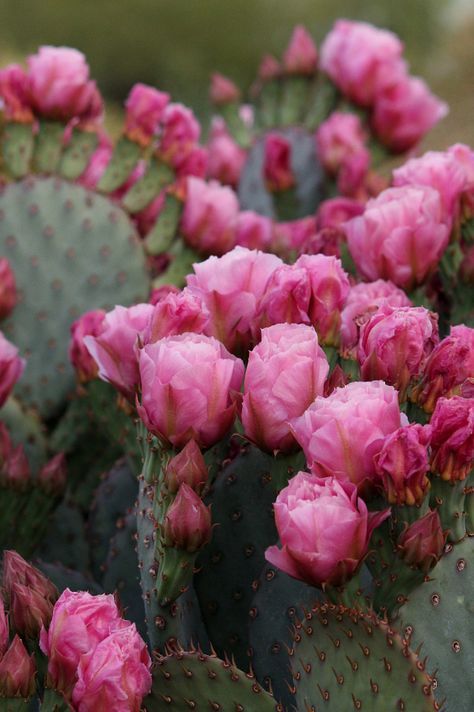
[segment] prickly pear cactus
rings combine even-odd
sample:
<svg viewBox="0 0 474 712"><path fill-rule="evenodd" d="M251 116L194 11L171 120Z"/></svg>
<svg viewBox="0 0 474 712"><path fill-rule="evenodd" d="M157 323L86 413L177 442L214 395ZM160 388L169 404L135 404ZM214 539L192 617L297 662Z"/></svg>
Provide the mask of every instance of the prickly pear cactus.
<svg viewBox="0 0 474 712"><path fill-rule="evenodd" d="M428 656L427 670L432 674L434 681L433 687L438 704L448 712L474 709L474 691L471 684L461 684L460 680L468 680L474 664L474 654L472 643L474 632L473 580L474 574L474 543L469 537L459 544L447 546L447 551L430 575L429 579L411 594L407 603L400 609L398 619L395 623L412 649L419 649L422 656Z"/></svg>
<svg viewBox="0 0 474 712"><path fill-rule="evenodd" d="M302 622L296 626L294 647L292 653L292 669L298 710L311 710L326 709L332 711L355 709L373 712L425 711L442 709L435 702L432 689L434 681L427 672L425 663L401 636L387 624L371 614L330 604L321 604L307 611Z"/></svg>
<svg viewBox="0 0 474 712"><path fill-rule="evenodd" d="M16 277L20 298L14 312L2 325L2 329L28 359L28 366L16 391L17 397L47 419L58 414L74 384L74 376L67 352L70 324L85 311L98 308L111 308L117 303L130 304L147 299L149 286L144 254L134 228L126 214L106 198L55 177L31 178L4 186L0 194L0 251L10 262Z"/></svg>

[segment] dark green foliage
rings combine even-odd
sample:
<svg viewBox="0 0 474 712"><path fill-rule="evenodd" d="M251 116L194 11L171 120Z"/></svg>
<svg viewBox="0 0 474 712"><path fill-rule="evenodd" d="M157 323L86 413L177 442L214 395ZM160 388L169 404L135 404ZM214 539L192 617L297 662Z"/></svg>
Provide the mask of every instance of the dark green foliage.
<svg viewBox="0 0 474 712"><path fill-rule="evenodd" d="M0 411L0 421L4 422L14 445L23 445L28 460L32 475L36 476L40 468L47 461L48 445L43 425L35 412L24 408L12 395L6 402Z"/></svg>
<svg viewBox="0 0 474 712"><path fill-rule="evenodd" d="M104 565L108 555L112 537L123 527L128 514L134 507L137 498L138 490L137 479L126 459L121 459L107 472L102 475L102 479L96 492L91 506L88 527L88 536L91 547L91 566L95 577L100 581L104 571ZM138 575L137 561L135 562L136 571ZM131 576L133 572L133 566L130 571Z"/></svg>
<svg viewBox="0 0 474 712"><path fill-rule="evenodd" d="M473 602L474 580L474 542L467 537L461 544L447 546L446 553L431 573L429 579L411 594L408 602L400 609L399 619L394 623L403 633L412 648L420 648L422 657L428 656L427 668L436 679L436 697L439 703L446 699L445 708L446 712L467 712L474 709L474 689L470 681L474 664L474 652L472 644L474 637L474 611Z"/></svg>
<svg viewBox="0 0 474 712"><path fill-rule="evenodd" d="M68 568L59 563L49 563L42 560L33 561L34 566L41 570L52 582L58 589L60 593L67 588L73 591L88 591L93 594L99 594L103 592L102 588L96 581L76 570Z"/></svg>
<svg viewBox="0 0 474 712"><path fill-rule="evenodd" d="M158 658L153 671L153 686L151 694L144 700L145 712L160 712L164 709L175 712L183 712L188 709L198 712L257 712L282 711L270 694L262 689L251 674L243 672L226 660L221 660L213 655L206 655L197 650L185 651L175 649L163 657Z"/></svg>
<svg viewBox="0 0 474 712"><path fill-rule="evenodd" d="M15 273L20 299L12 315L1 325L6 336L18 346L22 355L27 358L27 368L15 391L15 395L26 404L33 406L46 418L56 415L61 409L74 384L74 376L67 354L70 324L79 316L89 309L111 308L117 303L125 305L146 299L149 289L143 252L131 222L124 212L105 198L56 178L28 178L21 182L5 186L0 196L0 253L8 258Z"/></svg>
<svg viewBox="0 0 474 712"><path fill-rule="evenodd" d="M39 558L45 561L55 563L60 562L63 566L83 572L87 572L89 568L89 547L86 537L83 516L78 508L64 501L54 512L49 522L46 535L35 554Z"/></svg>

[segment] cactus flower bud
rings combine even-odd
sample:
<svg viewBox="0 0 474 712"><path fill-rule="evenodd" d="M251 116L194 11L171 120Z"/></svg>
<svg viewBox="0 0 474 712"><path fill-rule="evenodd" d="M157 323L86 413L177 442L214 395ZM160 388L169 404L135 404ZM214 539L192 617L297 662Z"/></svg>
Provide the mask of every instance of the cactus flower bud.
<svg viewBox="0 0 474 712"><path fill-rule="evenodd" d="M34 655L29 655L21 639L16 635L4 656L0 661L0 698L4 697L9 698L20 697L26 699L30 697L35 691L35 676L36 668L34 660Z"/></svg>
<svg viewBox="0 0 474 712"><path fill-rule="evenodd" d="M200 494L208 477L208 469L200 449L195 440L191 439L179 453L170 460L165 470L165 480L169 493L177 493L182 483L186 484L199 494Z"/></svg>
<svg viewBox="0 0 474 712"><path fill-rule="evenodd" d="M159 91L153 87L138 83L133 86L126 101L125 134L132 140L136 141L144 146L148 145L153 137L157 132L161 118L170 98L169 94Z"/></svg>
<svg viewBox="0 0 474 712"><path fill-rule="evenodd" d="M9 640L9 628L8 617L5 612L3 599L0 596L0 661L2 657L8 646Z"/></svg>
<svg viewBox="0 0 474 712"><path fill-rule="evenodd" d="M12 311L15 306L17 300L16 283L14 273L7 258L0 258L0 319L6 318Z"/></svg>
<svg viewBox="0 0 474 712"><path fill-rule="evenodd" d="M265 137L264 160L264 175L267 188L270 192L276 192L285 191L294 187L296 183L291 163L291 145L287 139L275 132L271 132Z"/></svg>
<svg viewBox="0 0 474 712"><path fill-rule="evenodd" d="M210 99L213 104L217 106L223 106L227 104L240 102L241 92L234 82L227 77L217 72L212 74L211 78Z"/></svg>
<svg viewBox="0 0 474 712"><path fill-rule="evenodd" d="M395 431L385 437L382 448L374 457L376 473L381 479L387 499L390 504L405 505L420 505L428 492L430 484L427 474L429 469L428 454L427 450L430 438L430 429L417 424L411 424Z"/></svg>
<svg viewBox="0 0 474 712"><path fill-rule="evenodd" d="M442 555L446 539L446 535L443 531L438 511L430 511L426 515L414 522L403 531L399 537L397 544L401 557L410 565L413 565L420 569L424 574L428 574L436 564Z"/></svg>
<svg viewBox="0 0 474 712"><path fill-rule="evenodd" d="M192 111L181 104L177 103L171 103L166 108L163 115L162 128L159 147L159 155L166 161L176 166L183 161L184 157L190 153L199 139L200 133L200 126Z"/></svg>
<svg viewBox="0 0 474 712"><path fill-rule="evenodd" d="M29 463L22 444L10 451L0 471L0 483L19 491L25 490L30 480L30 470Z"/></svg>
<svg viewBox="0 0 474 712"><path fill-rule="evenodd" d="M443 480L448 481L464 480L472 467L474 456L474 397L466 398L456 396L450 399L442 398L438 400L430 422L432 428L431 443L431 468L432 472L439 475Z"/></svg>
<svg viewBox="0 0 474 712"><path fill-rule="evenodd" d="M12 591L14 583L22 584L52 603L56 601L58 594L56 587L37 569L28 563L15 551L8 550L4 552L3 565L3 588L6 593L7 599L10 600L12 596Z"/></svg>
<svg viewBox="0 0 474 712"><path fill-rule="evenodd" d="M284 53L282 63L284 73L288 75L311 75L316 72L317 66L318 55L316 46L311 36L303 26L299 25L294 28L289 44Z"/></svg>
<svg viewBox="0 0 474 712"><path fill-rule="evenodd" d="M15 64L10 64L0 71L0 98L3 104L2 109L7 120L22 123L29 123L33 122L33 115L28 95L28 77L22 66Z"/></svg>
<svg viewBox="0 0 474 712"><path fill-rule="evenodd" d="M67 472L66 465L66 459L65 454L62 452L56 455L43 466L38 475L38 483L45 492L53 494L60 494L65 488Z"/></svg>
<svg viewBox="0 0 474 712"><path fill-rule="evenodd" d="M42 591L38 591L23 584L14 582L10 589L10 612L15 630L23 636L32 639L37 638L43 625L47 629L51 620L53 609L53 603L44 596Z"/></svg>
<svg viewBox="0 0 474 712"><path fill-rule="evenodd" d="M210 508L206 507L200 498L187 483L182 483L179 488L177 496L169 508L165 517L164 530L165 544L193 553L200 549L209 541L211 533L211 519Z"/></svg>
<svg viewBox="0 0 474 712"><path fill-rule="evenodd" d="M17 348L5 338L0 331L0 407L4 404L11 392L16 382L22 374L26 364L25 360L19 357Z"/></svg>

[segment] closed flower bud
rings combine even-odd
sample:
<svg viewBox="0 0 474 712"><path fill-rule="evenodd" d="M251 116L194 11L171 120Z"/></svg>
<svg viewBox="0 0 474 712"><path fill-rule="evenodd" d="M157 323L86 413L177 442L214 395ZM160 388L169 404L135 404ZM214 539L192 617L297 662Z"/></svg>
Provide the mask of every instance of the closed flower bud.
<svg viewBox="0 0 474 712"><path fill-rule="evenodd" d="M2 657L8 646L9 640L9 628L8 617L5 612L4 603L0 596L0 661Z"/></svg>
<svg viewBox="0 0 474 712"><path fill-rule="evenodd" d="M48 628L53 610L53 603L43 596L42 592L38 591L20 583L13 583L10 590L10 612L15 630L23 636L32 639L37 638L42 627Z"/></svg>
<svg viewBox="0 0 474 712"><path fill-rule="evenodd" d="M169 492L175 494L179 489L181 484L186 484L199 494L202 490L208 478L208 469L200 449L194 439L191 439L178 454L169 461L165 470L165 481Z"/></svg>
<svg viewBox="0 0 474 712"><path fill-rule="evenodd" d="M29 655L21 639L16 635L13 641L3 657L0 661L0 697L13 698L17 697L27 699L35 692L35 676L36 668L34 660L34 655Z"/></svg>
<svg viewBox="0 0 474 712"><path fill-rule="evenodd" d="M294 187L296 183L291 163L291 145L287 139L276 133L268 133L265 139L264 164L264 176L267 187L270 192L282 192Z"/></svg>
<svg viewBox="0 0 474 712"><path fill-rule="evenodd" d="M384 440L381 450L375 455L374 460L377 476L380 477L388 503L396 505L421 505L430 487L430 483L427 474L429 469L428 448L430 437L430 427L417 424L411 424L395 431L387 436Z"/></svg>
<svg viewBox="0 0 474 712"><path fill-rule="evenodd" d="M209 152L207 170L207 176L218 181L223 184L235 187L238 185L241 173L247 158L247 153L233 138L228 131L225 124L222 119L214 119L207 147Z"/></svg>
<svg viewBox="0 0 474 712"><path fill-rule="evenodd" d="M344 585L356 572L367 553L369 542L373 529L378 526L389 516L390 510L369 513L366 504L357 494L357 488L349 482L342 483L333 477L319 479L305 472L299 472L279 494L274 505L276 524L282 547L272 546L265 551L265 559L293 577L319 587Z"/></svg>
<svg viewBox="0 0 474 712"><path fill-rule="evenodd" d="M33 115L28 94L28 77L25 71L20 65L15 64L11 64L0 70L0 98L3 104L2 109L7 120L22 123L29 123L33 122Z"/></svg>
<svg viewBox="0 0 474 712"><path fill-rule="evenodd" d="M24 491L30 482L30 466L23 446L21 444L11 450L0 471L0 482L10 488L20 491Z"/></svg>
<svg viewBox="0 0 474 712"><path fill-rule="evenodd" d="M149 144L154 135L158 132L159 125L161 118L170 98L169 94L159 91L153 87L139 83L134 85L126 101L125 134L131 139L145 146Z"/></svg>
<svg viewBox="0 0 474 712"><path fill-rule="evenodd" d="M316 46L311 36L303 26L299 25L294 29L288 46L284 53L282 63L284 75L308 75L310 76L316 72L318 55Z"/></svg>
<svg viewBox="0 0 474 712"><path fill-rule="evenodd" d="M413 523L404 530L399 537L397 545L400 555L409 565L418 567L424 574L428 574L434 567L442 555L446 539L446 535L443 531L438 511L431 511Z"/></svg>
<svg viewBox="0 0 474 712"><path fill-rule="evenodd" d="M384 304L376 312L361 328L358 352L358 358L361 369L361 377L365 380L382 380L398 389L401 403L405 399L409 384L420 376L423 371L427 359L438 342L438 316L422 307L392 307Z"/></svg>
<svg viewBox="0 0 474 712"><path fill-rule="evenodd" d="M200 136L200 125L192 111L183 105L178 103L171 103L166 108L163 115L162 123L162 127L158 152L161 158L172 165L173 167L177 167L193 149L198 141Z"/></svg>
<svg viewBox="0 0 474 712"><path fill-rule="evenodd" d="M209 541L211 534L211 519L210 508L206 507L200 498L187 484L183 483L178 490L178 494L166 513L164 528L164 538L166 546L173 546L191 553L198 551Z"/></svg>
<svg viewBox="0 0 474 712"><path fill-rule="evenodd" d="M258 78L263 82L271 81L278 78L281 74L281 66L275 57L269 54L263 55L263 57L259 66L258 73Z"/></svg>
<svg viewBox="0 0 474 712"><path fill-rule="evenodd" d="M38 482L41 488L46 492L52 494L60 494L64 490L66 483L67 470L65 453L58 453L41 468L38 477Z"/></svg>
<svg viewBox="0 0 474 712"><path fill-rule="evenodd" d="M53 603L57 600L58 592L55 586L37 569L28 563L16 552L11 550L4 551L3 566L3 588L6 593L8 599L10 601L12 588L15 583L22 584L36 593L45 599Z"/></svg>
<svg viewBox="0 0 474 712"><path fill-rule="evenodd" d="M17 348L5 338L0 331L0 407L4 404L11 392L16 382L22 374L26 364L25 360L19 357Z"/></svg>
<svg viewBox="0 0 474 712"><path fill-rule="evenodd" d="M438 400L430 422L432 430L431 443L431 471L446 481L464 480L472 468L474 457L474 397L466 398L456 396L450 399L442 398Z"/></svg>
<svg viewBox="0 0 474 712"><path fill-rule="evenodd" d="M0 258L0 319L4 319L11 313L15 306L17 299L16 283L14 273L7 258Z"/></svg>
<svg viewBox="0 0 474 712"><path fill-rule="evenodd" d="M234 82L227 77L217 72L212 74L210 92L210 99L213 104L217 106L224 106L227 104L236 103L240 101L241 95L240 91Z"/></svg>

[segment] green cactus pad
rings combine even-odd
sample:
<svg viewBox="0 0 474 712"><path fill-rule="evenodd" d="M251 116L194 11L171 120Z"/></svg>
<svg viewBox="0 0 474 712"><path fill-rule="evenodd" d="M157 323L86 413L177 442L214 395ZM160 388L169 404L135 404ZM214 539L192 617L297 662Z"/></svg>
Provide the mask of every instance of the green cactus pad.
<svg viewBox="0 0 474 712"><path fill-rule="evenodd" d="M67 357L70 324L85 311L98 308L110 309L116 304L128 305L146 299L150 290L143 251L131 222L124 212L105 198L57 178L30 178L18 183L5 186L0 195L0 253L9 259L16 276L20 299L13 313L1 326L6 336L18 346L22 355L27 358L27 367L15 390L15 395L26 404L35 408L46 418L57 415L74 383L74 374Z"/></svg>
<svg viewBox="0 0 474 712"><path fill-rule="evenodd" d="M432 679L425 671L425 663L410 648L407 642L384 622L380 621L371 613L365 613L326 603L314 606L311 610L305 612L304 621L297 626L295 632L295 642L292 654L292 665L297 708L301 712L348 712L355 709L364 712L425 712L442 709L435 702L432 691ZM455 707L458 711L470 709Z"/></svg>
<svg viewBox="0 0 474 712"><path fill-rule="evenodd" d="M34 140L32 124L12 123L6 123L1 140L1 150L3 163L8 173L15 179L23 177L29 173L33 152Z"/></svg>
<svg viewBox="0 0 474 712"><path fill-rule="evenodd" d="M67 588L73 591L88 591L94 595L103 593L103 589L98 583L82 573L66 567L59 563L49 563L42 560L33 560L34 566L44 573L58 589L60 593Z"/></svg>
<svg viewBox="0 0 474 712"><path fill-rule="evenodd" d="M411 594L409 600L399 611L399 620L394 623L404 634L411 647L421 647L421 656L428 655L429 669L436 680L435 696L440 704L446 698L446 705L443 709L447 712L471 712L474 708L474 688L471 681L474 664L474 543L472 539L466 538L461 544L447 546L447 552L430 574L430 579Z"/></svg>
<svg viewBox="0 0 474 712"><path fill-rule="evenodd" d="M4 422L15 445L23 444L33 476L37 475L41 467L47 461L47 443L41 422L34 412L24 409L18 401L11 396L5 403L0 412L0 421Z"/></svg>
<svg viewBox="0 0 474 712"><path fill-rule="evenodd" d="M277 541L273 512L273 504L276 494L271 474L273 458L252 446L245 445L239 454L224 467L217 477L208 500L212 508L212 519L215 526L211 541L198 558L199 573L195 576L195 584L204 621L211 641L219 655L233 655L241 668L248 668L248 622L249 610L254 593L253 582L257 580L265 563L264 552L267 547Z"/></svg>
<svg viewBox="0 0 474 712"><path fill-rule="evenodd" d="M152 692L144 701L145 712L160 712L165 709L171 712L183 712L188 709L197 712L283 712L283 708L277 705L273 697L259 686L252 674L243 672L226 660L222 660L213 655L206 655L197 650L185 651L178 649L163 657L159 657L154 667Z"/></svg>
<svg viewBox="0 0 474 712"><path fill-rule="evenodd" d="M126 515L134 506L138 492L138 486L137 479L126 460L121 458L110 471L102 475L102 480L96 491L91 508L88 525L88 533L91 544L91 563L93 572L98 581L102 577L112 538L123 525ZM138 576L137 561L134 565Z"/></svg>

